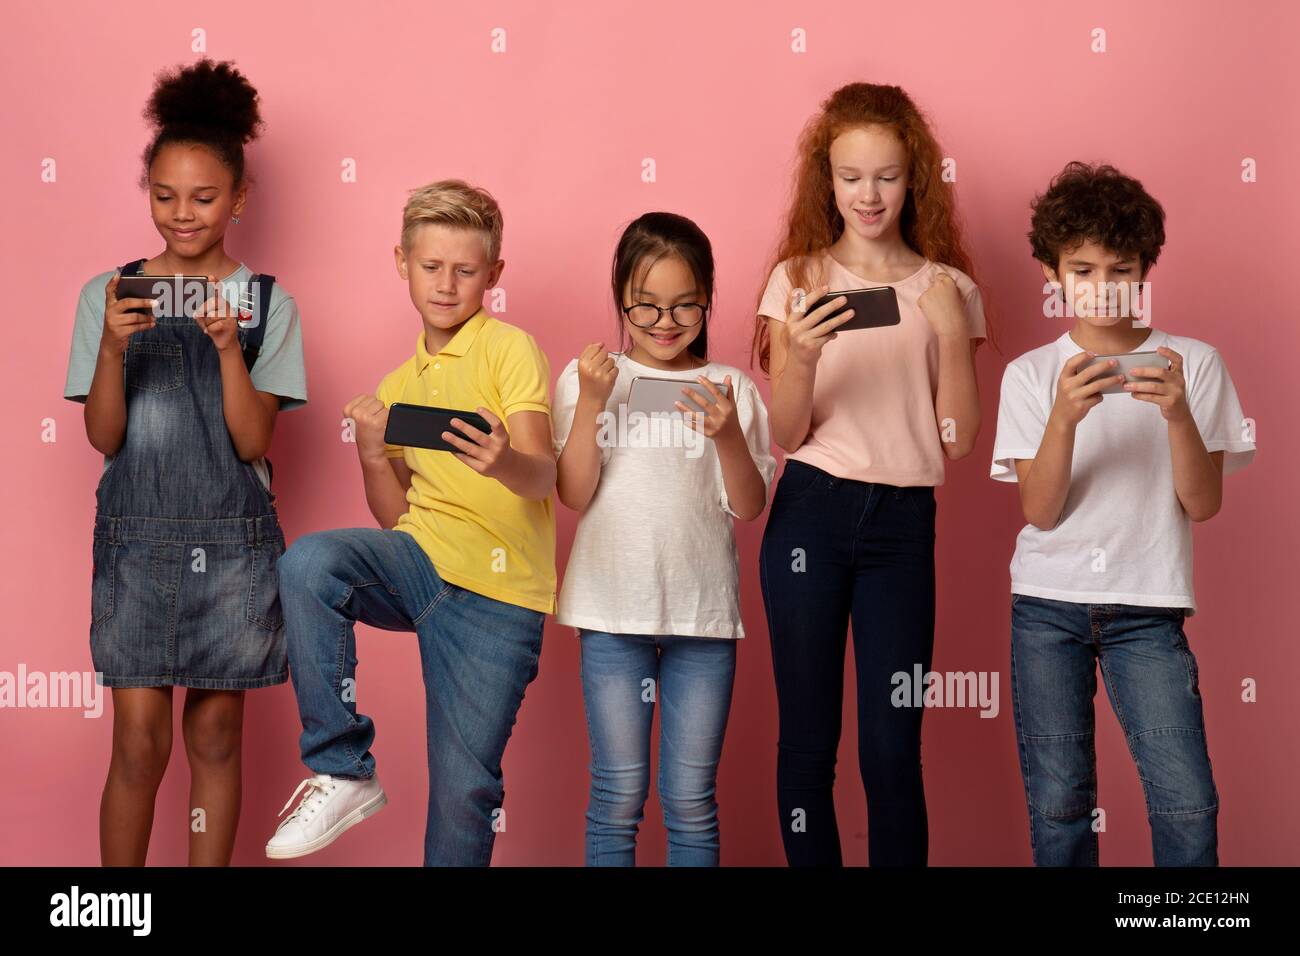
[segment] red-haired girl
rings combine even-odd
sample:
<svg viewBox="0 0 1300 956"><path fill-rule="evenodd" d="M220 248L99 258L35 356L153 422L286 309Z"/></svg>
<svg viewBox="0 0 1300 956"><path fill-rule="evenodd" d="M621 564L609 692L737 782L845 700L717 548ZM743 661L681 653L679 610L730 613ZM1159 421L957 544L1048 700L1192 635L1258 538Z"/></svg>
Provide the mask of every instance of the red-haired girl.
<svg viewBox="0 0 1300 956"><path fill-rule="evenodd" d="M924 865L928 838L920 756L921 708L895 705L898 673L928 672L933 648L935 497L946 462L971 452L981 422L973 356L986 331L981 298L960 235L952 187L944 180L941 149L913 101L899 87L857 83L835 90L802 133L793 197L773 268L757 310L754 350L772 381L770 416L774 440L788 452L762 543L759 568L772 645L779 710L778 799L786 857L791 865L840 865L841 853L832 795L841 718L846 633L851 619L857 679L860 767L868 805L870 864ZM897 324L835 332L853 317L853 309L827 319L848 301L836 292L891 286L900 312Z"/></svg>

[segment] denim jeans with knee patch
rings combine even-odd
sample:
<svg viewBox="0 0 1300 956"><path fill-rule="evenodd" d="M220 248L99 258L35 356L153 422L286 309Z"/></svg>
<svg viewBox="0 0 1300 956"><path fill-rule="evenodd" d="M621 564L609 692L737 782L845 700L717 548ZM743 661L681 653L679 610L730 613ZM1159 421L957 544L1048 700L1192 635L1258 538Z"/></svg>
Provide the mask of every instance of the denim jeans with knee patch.
<svg viewBox="0 0 1300 956"><path fill-rule="evenodd" d="M1015 724L1029 815L1034 864L1046 866L1094 866L1098 864L1097 790L1094 705L1098 665L1142 782L1151 830L1154 863L1158 866L1216 866L1218 798L1208 754L1196 663L1183 630L1185 608L1076 603L1016 594L1012 595L1012 641L1011 670Z"/></svg>

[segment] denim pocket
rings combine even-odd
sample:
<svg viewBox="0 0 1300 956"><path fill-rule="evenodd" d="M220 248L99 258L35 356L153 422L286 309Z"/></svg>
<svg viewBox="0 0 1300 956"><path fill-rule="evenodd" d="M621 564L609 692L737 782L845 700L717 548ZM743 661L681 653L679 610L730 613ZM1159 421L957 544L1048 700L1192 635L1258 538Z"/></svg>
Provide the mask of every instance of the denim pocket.
<svg viewBox="0 0 1300 956"><path fill-rule="evenodd" d="M250 555L249 566L250 570L247 615L249 621L269 630L279 630L283 623L282 605L279 597L277 561L284 554L285 546L283 539L271 539L249 548Z"/></svg>
<svg viewBox="0 0 1300 956"><path fill-rule="evenodd" d="M936 518L937 510L937 502L934 496L933 488L929 486L914 486L912 487L902 487L898 491L907 508L916 519L924 524L932 524Z"/></svg>
<svg viewBox="0 0 1300 956"><path fill-rule="evenodd" d="M176 343L145 341L132 342L127 351L125 376L127 386L143 391L160 392L176 389L184 385L184 368L182 346Z"/></svg>
<svg viewBox="0 0 1300 956"><path fill-rule="evenodd" d="M97 627L106 622L114 614L115 598L115 586L118 545L111 543L106 536L94 535L92 546L92 595L91 604L92 626Z"/></svg>
<svg viewBox="0 0 1300 956"><path fill-rule="evenodd" d="M785 469L779 481L774 498L778 496L787 501L793 501L802 497L814 488L826 473L815 467L796 460L787 459Z"/></svg>
<svg viewBox="0 0 1300 956"><path fill-rule="evenodd" d="M1177 639L1178 647L1184 659L1187 671L1190 691L1194 697L1200 697L1199 684L1199 670L1196 659L1185 636L1180 627Z"/></svg>

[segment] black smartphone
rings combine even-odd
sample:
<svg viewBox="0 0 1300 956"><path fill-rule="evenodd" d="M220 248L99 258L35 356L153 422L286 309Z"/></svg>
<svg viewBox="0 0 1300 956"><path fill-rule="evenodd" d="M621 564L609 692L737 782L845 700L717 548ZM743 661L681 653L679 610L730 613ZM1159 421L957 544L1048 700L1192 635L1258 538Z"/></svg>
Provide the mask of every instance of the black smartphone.
<svg viewBox="0 0 1300 956"><path fill-rule="evenodd" d="M829 292L825 297L807 305L805 313L811 312L825 302L843 296L848 300L845 305L831 312L823 322L839 316L849 309L855 310L853 317L834 331L839 332L882 327L900 324L901 317L894 288L890 285L872 288Z"/></svg>
<svg viewBox="0 0 1300 956"><path fill-rule="evenodd" d="M409 446L456 452L461 450L441 439L442 431L448 431L465 440L470 440L463 432L451 426L451 419L456 418L485 433L491 433L492 429L486 420L476 412L394 402L390 407L384 439L390 445Z"/></svg>
<svg viewBox="0 0 1300 956"><path fill-rule="evenodd" d="M213 293L206 276L171 275L167 276L134 275L119 277L116 294L117 299L133 298L158 299L158 315L183 315L192 318ZM150 314L150 309L146 307L125 310L132 313Z"/></svg>

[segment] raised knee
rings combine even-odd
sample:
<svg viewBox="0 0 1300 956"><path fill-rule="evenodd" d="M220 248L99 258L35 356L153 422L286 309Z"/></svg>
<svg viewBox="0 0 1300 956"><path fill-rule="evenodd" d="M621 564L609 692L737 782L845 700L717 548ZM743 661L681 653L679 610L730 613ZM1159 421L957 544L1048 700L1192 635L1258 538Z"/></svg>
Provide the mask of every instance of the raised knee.
<svg viewBox="0 0 1300 956"><path fill-rule="evenodd" d="M308 533L294 541L278 559L276 569L281 583L301 587L320 581L330 576L332 567L336 566L341 547L340 543L328 530Z"/></svg>

